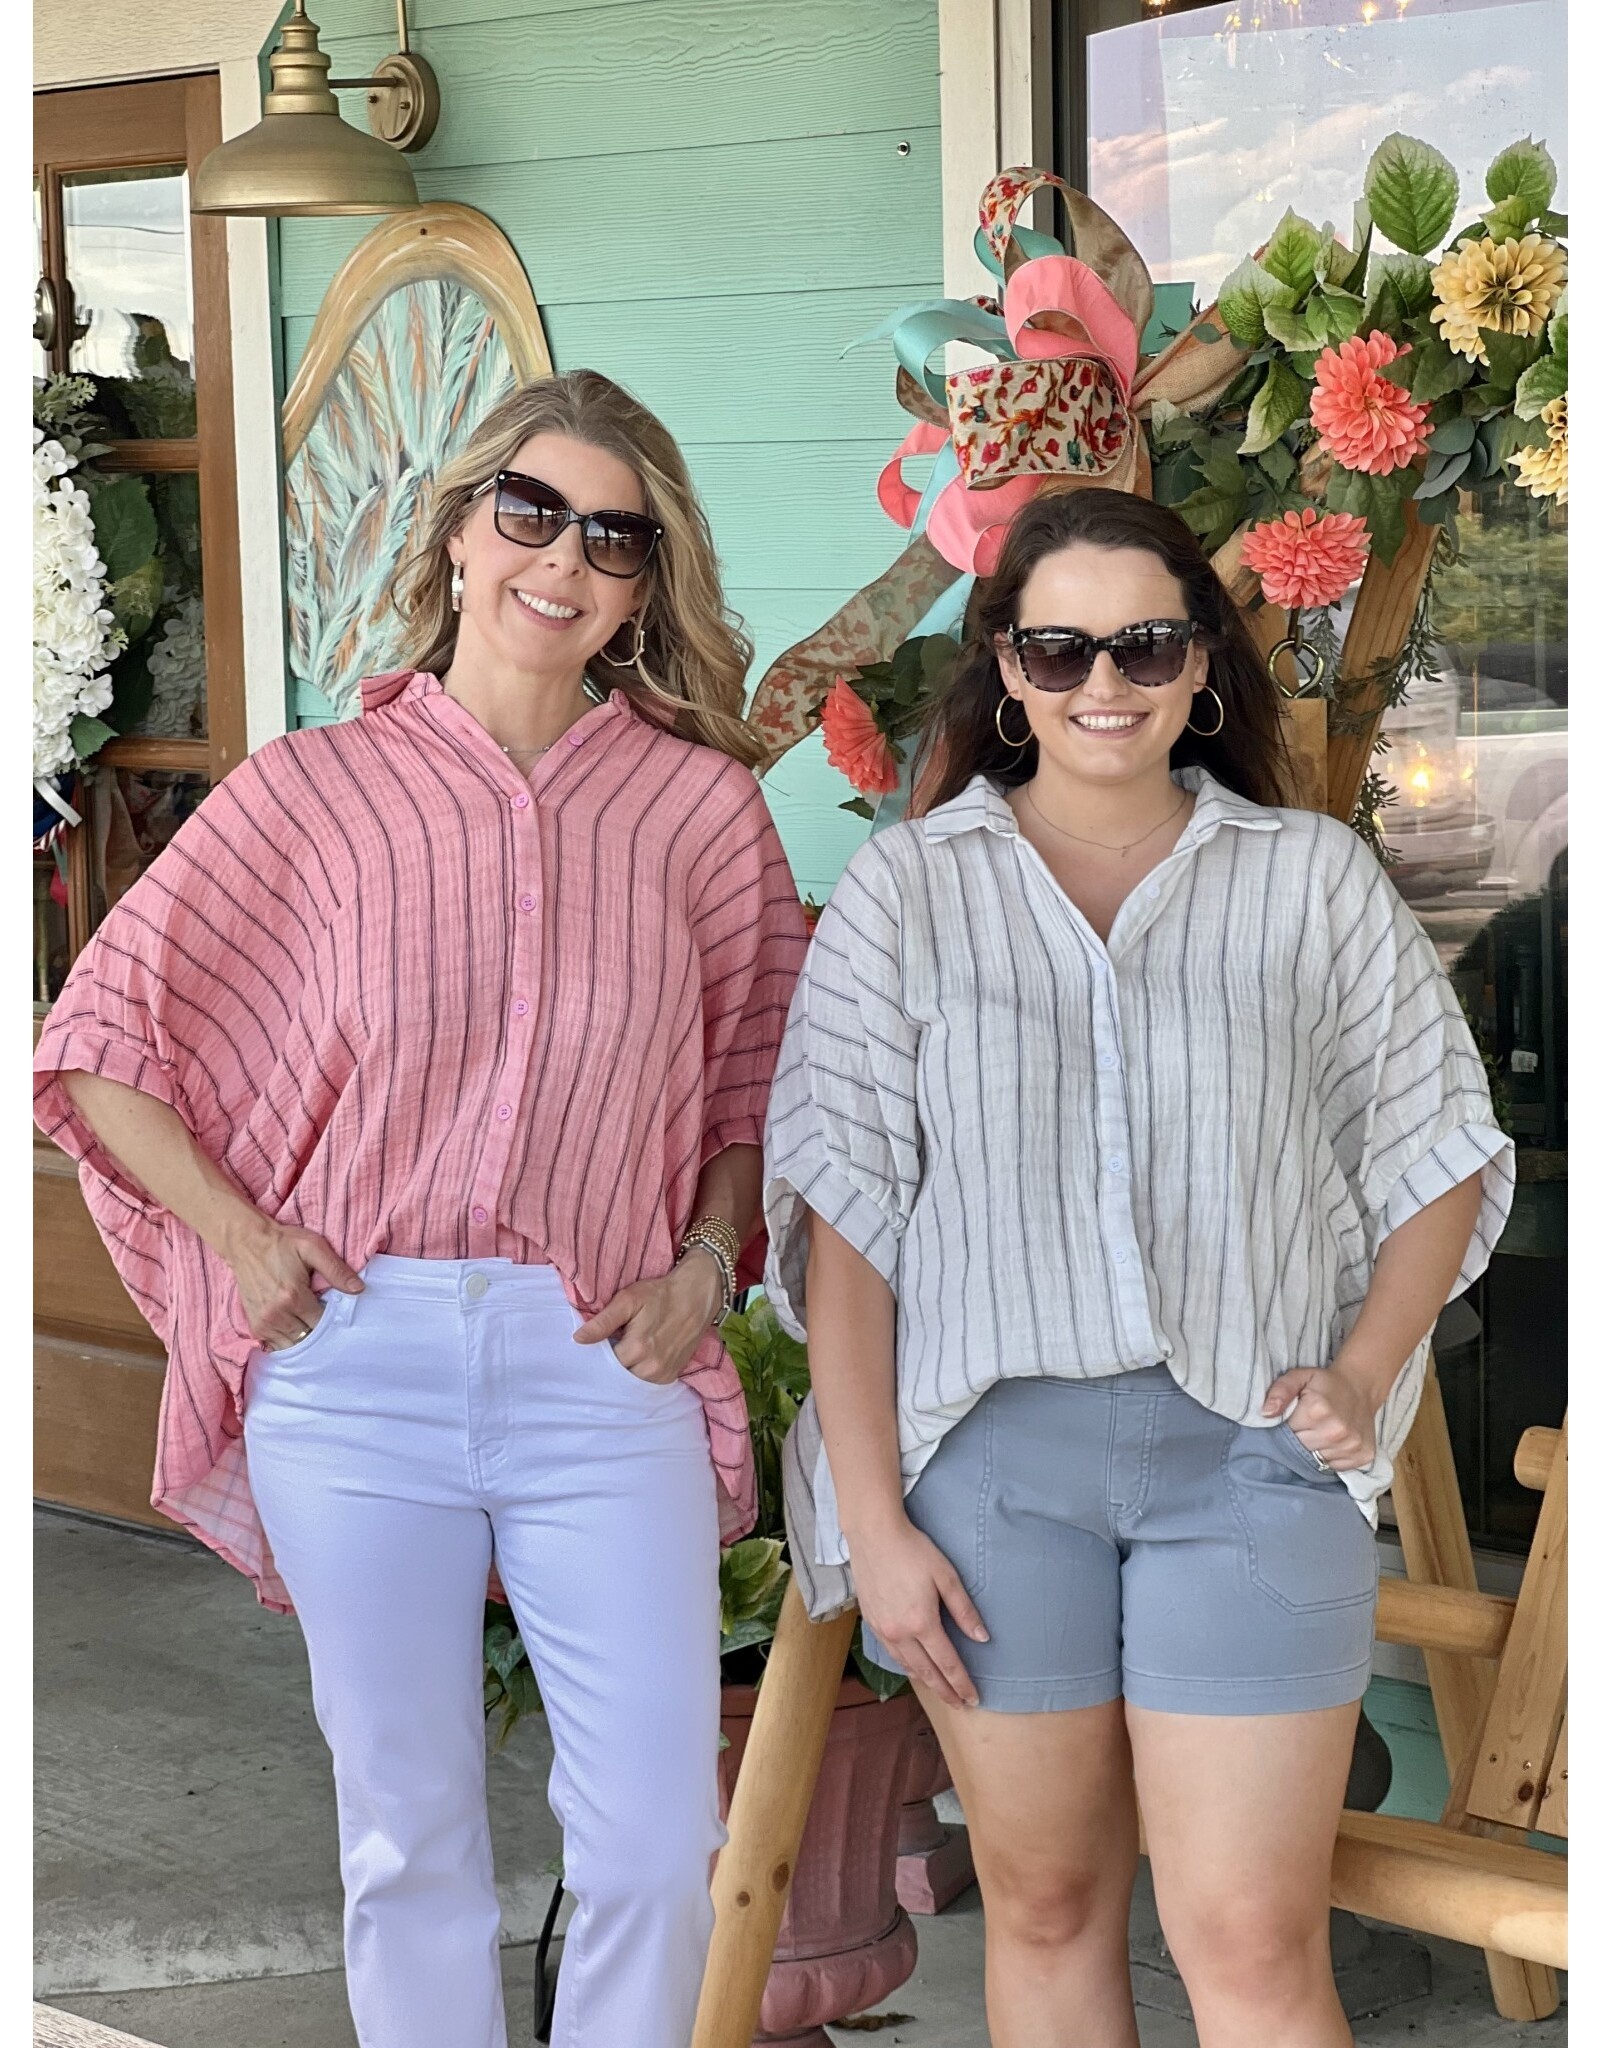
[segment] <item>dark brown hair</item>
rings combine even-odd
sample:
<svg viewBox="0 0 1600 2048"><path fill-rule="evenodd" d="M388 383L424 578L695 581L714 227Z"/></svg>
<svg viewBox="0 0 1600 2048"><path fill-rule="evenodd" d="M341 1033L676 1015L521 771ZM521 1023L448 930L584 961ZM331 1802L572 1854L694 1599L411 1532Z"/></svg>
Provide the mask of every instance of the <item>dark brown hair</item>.
<svg viewBox="0 0 1600 2048"><path fill-rule="evenodd" d="M1208 653L1208 682L1226 709L1222 731L1213 738L1185 729L1171 750L1172 768L1201 765L1239 796L1264 805L1282 804L1290 784L1277 689L1247 624L1191 530L1176 512L1122 491L1088 488L1032 499L1011 523L993 576L976 584L967 608L962 646L919 748L913 813L920 815L958 794L980 773L1009 788L1033 777L1039 748L1031 736L1020 752L1003 743L994 721L1006 693L993 639L1017 620L1023 592L1035 568L1047 556L1078 544L1141 550L1157 556L1182 588L1187 614L1198 626L1197 641ZM1199 714L1209 724L1215 707L1206 699Z"/></svg>

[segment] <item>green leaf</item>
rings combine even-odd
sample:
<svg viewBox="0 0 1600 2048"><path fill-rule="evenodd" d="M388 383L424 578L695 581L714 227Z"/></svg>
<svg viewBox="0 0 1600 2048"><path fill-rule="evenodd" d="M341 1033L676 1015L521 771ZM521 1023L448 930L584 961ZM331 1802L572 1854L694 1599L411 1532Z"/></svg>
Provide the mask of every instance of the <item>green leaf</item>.
<svg viewBox="0 0 1600 2048"><path fill-rule="evenodd" d="M1451 164L1437 149L1417 139L1394 132L1377 147L1368 167L1363 191L1376 227L1400 249L1421 256L1435 249L1449 230L1459 199L1459 177Z"/></svg>
<svg viewBox="0 0 1600 2048"><path fill-rule="evenodd" d="M1486 351L1488 380L1492 385L1513 391L1523 372L1535 361L1543 346L1542 337L1511 335L1480 328L1480 338Z"/></svg>
<svg viewBox="0 0 1600 2048"><path fill-rule="evenodd" d="M1323 239L1316 227L1291 209L1287 211L1273 233L1260 259L1261 267L1288 287L1295 303L1303 298L1318 279L1317 266Z"/></svg>
<svg viewBox="0 0 1600 2048"><path fill-rule="evenodd" d="M1452 487L1440 493L1420 501L1417 508L1418 519L1423 525L1444 526L1451 524L1459 502L1459 491Z"/></svg>
<svg viewBox="0 0 1600 2048"><path fill-rule="evenodd" d="M1429 441L1429 457L1454 455L1468 450L1476 436L1476 423L1460 414L1455 418L1441 423L1433 423Z"/></svg>
<svg viewBox="0 0 1600 2048"><path fill-rule="evenodd" d="M1404 502L1409 490L1396 475L1374 477L1336 467L1329 479L1323 496L1327 510L1357 514L1366 520L1374 550L1386 563L1392 561L1405 535Z"/></svg>
<svg viewBox="0 0 1600 2048"><path fill-rule="evenodd" d="M1430 458L1423 480L1417 486L1414 495L1418 501L1426 501L1455 485L1470 465L1476 442L1475 436L1464 449Z"/></svg>
<svg viewBox="0 0 1600 2048"><path fill-rule="evenodd" d="M1565 240L1570 233L1568 216L1564 213L1547 210L1540 216L1539 227L1541 232L1551 238Z"/></svg>
<svg viewBox="0 0 1600 2048"><path fill-rule="evenodd" d="M1218 292L1217 312L1234 339L1249 348L1257 347L1267 338L1263 312L1267 305L1292 306L1296 295L1289 286L1253 259L1247 257L1223 282Z"/></svg>
<svg viewBox="0 0 1600 2048"><path fill-rule="evenodd" d="M1435 340L1421 343L1413 352L1416 362L1409 385L1412 396L1420 403L1426 403L1453 391L1462 390L1472 382L1476 367L1473 359L1456 353L1445 342Z"/></svg>
<svg viewBox="0 0 1600 2048"><path fill-rule="evenodd" d="M1273 305L1262 308L1263 321L1268 335L1287 349L1293 351L1311 350L1317 346L1317 339L1303 313L1291 307Z"/></svg>
<svg viewBox="0 0 1600 2048"><path fill-rule="evenodd" d="M1339 239L1331 223L1326 223L1323 228L1315 262L1315 275L1318 283L1346 286L1361 261L1361 252L1346 247Z"/></svg>
<svg viewBox="0 0 1600 2048"><path fill-rule="evenodd" d="M71 720L69 736L74 752L80 761L87 761L105 744L119 735L101 719L79 713Z"/></svg>
<svg viewBox="0 0 1600 2048"><path fill-rule="evenodd" d="M1364 305L1361 299L1336 287L1320 295L1326 310L1326 319L1329 345L1338 348L1364 326Z"/></svg>
<svg viewBox="0 0 1600 2048"><path fill-rule="evenodd" d="M146 484L136 476L119 476L96 483L89 494L97 548L104 563L108 582L114 583L138 570L155 554L158 540L157 527Z"/></svg>
<svg viewBox="0 0 1600 2048"><path fill-rule="evenodd" d="M1218 545L1241 522L1247 503L1244 495L1221 490L1207 484L1174 507L1198 537L1205 540L1214 536Z"/></svg>
<svg viewBox="0 0 1600 2048"><path fill-rule="evenodd" d="M105 716L121 736L128 734L147 716L154 698L155 682L148 663L148 642L131 648L114 662L112 669L113 697Z"/></svg>
<svg viewBox="0 0 1600 2048"><path fill-rule="evenodd" d="M1305 414L1311 388L1282 360L1270 364L1266 381L1251 406L1241 454L1258 455L1276 444L1291 425Z"/></svg>
<svg viewBox="0 0 1600 2048"><path fill-rule="evenodd" d="M1530 227L1535 211L1522 199L1513 197L1502 202L1484 214L1483 223L1490 238L1497 242L1520 237Z"/></svg>
<svg viewBox="0 0 1600 2048"><path fill-rule="evenodd" d="M1208 320L1199 324L1192 330L1193 336L1196 341L1209 344L1224 338L1224 332Z"/></svg>
<svg viewBox="0 0 1600 2048"><path fill-rule="evenodd" d="M1407 317L1413 316L1429 305L1433 295L1430 264L1425 258L1409 254L1380 252L1373 255L1368 264L1366 294L1369 306L1384 280L1391 285Z"/></svg>
<svg viewBox="0 0 1600 2048"><path fill-rule="evenodd" d="M1558 180L1558 171L1553 157L1542 142L1535 142L1530 135L1500 151L1489 167L1485 181L1488 198L1496 204L1516 198L1526 204L1530 217L1544 212L1551 204Z"/></svg>
<svg viewBox="0 0 1600 2048"><path fill-rule="evenodd" d="M1294 482L1298 467L1294 453L1278 439L1270 446L1263 450L1259 458L1261 467L1280 489L1287 490Z"/></svg>
<svg viewBox="0 0 1600 2048"><path fill-rule="evenodd" d="M876 818L876 805L861 796L840 802L839 808L870 821Z"/></svg>
<svg viewBox="0 0 1600 2048"><path fill-rule="evenodd" d="M1370 290L1362 311L1361 326L1368 334L1375 331L1393 335L1404 327L1407 317L1404 302L1394 281L1387 276L1380 276Z"/></svg>
<svg viewBox="0 0 1600 2048"><path fill-rule="evenodd" d="M1559 358L1552 353L1541 356L1524 371L1518 380L1515 391L1515 412L1523 420L1537 418L1547 404L1566 394L1569 381L1564 351Z"/></svg>

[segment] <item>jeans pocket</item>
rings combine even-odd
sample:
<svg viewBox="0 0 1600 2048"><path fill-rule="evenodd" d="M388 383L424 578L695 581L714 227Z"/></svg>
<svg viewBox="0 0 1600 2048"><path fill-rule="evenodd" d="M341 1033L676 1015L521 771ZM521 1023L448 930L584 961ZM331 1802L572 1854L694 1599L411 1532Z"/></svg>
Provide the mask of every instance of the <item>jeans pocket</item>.
<svg viewBox="0 0 1600 2048"><path fill-rule="evenodd" d="M347 1321L356 1299L355 1295L331 1288L320 1298L322 1306L317 1320L304 1336L289 1346L271 1350L261 1347L259 1355L277 1365L299 1362L317 1345Z"/></svg>
<svg viewBox="0 0 1600 2048"><path fill-rule="evenodd" d="M1376 1542L1370 1525L1337 1474L1318 1472L1309 1450L1284 1425L1272 1430L1238 1428L1225 1460L1224 1475L1234 1513L1244 1539L1252 1584L1287 1609L1297 1613L1352 1606L1376 1600L1378 1572Z"/></svg>

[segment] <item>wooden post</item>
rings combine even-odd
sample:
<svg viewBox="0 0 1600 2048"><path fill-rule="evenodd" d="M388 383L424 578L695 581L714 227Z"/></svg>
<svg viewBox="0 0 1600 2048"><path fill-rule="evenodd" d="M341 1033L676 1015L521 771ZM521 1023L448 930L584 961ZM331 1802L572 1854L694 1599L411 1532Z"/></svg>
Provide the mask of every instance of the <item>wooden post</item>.
<svg viewBox="0 0 1600 2048"><path fill-rule="evenodd" d="M1476 1578L1440 1389L1430 1360L1417 1417L1397 1460L1392 1492L1409 1582L1476 1591ZM1494 1688L1495 1666L1484 1658L1423 1651L1446 1766L1454 1778L1473 1751ZM1497 2012L1504 2018L1527 2021L1549 2017L1559 2006L1559 1990L1553 1971L1545 1965L1486 1950L1486 1961Z"/></svg>
<svg viewBox="0 0 1600 2048"><path fill-rule="evenodd" d="M730 1807L727 1844L718 1857L712 1889L716 1917L691 2048L748 2048L759 2021L760 2006L856 1619L855 1608L827 1623L811 1624L796 1580L790 1578Z"/></svg>
<svg viewBox="0 0 1600 2048"><path fill-rule="evenodd" d="M1398 653L1412 624L1440 531L1421 524L1410 501L1405 506L1406 534L1391 565L1374 556L1367 562L1342 651L1341 674L1356 685ZM1341 707L1347 722L1358 723L1356 731L1329 733L1327 810L1332 816L1348 822L1370 762L1382 715L1382 694L1369 684L1342 696Z"/></svg>

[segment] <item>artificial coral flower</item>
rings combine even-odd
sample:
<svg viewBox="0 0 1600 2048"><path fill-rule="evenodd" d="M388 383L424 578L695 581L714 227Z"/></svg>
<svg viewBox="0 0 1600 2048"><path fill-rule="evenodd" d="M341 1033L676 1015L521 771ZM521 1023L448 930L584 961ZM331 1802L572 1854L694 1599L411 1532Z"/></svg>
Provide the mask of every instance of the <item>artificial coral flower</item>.
<svg viewBox="0 0 1600 2048"><path fill-rule="evenodd" d="M1321 448L1347 469L1379 477L1410 464L1427 443L1428 406L1414 402L1402 388L1383 377L1379 371L1409 352L1409 345L1397 346L1392 337L1376 330L1366 338L1352 337L1337 350L1324 348L1316 365L1316 386L1310 398L1310 416L1322 435Z"/></svg>
<svg viewBox="0 0 1600 2048"><path fill-rule="evenodd" d="M1318 514L1309 508L1251 528L1240 548L1244 562L1261 576L1263 594L1269 603L1287 609L1327 606L1336 602L1361 575L1370 542L1365 519L1348 513Z"/></svg>
<svg viewBox="0 0 1600 2048"><path fill-rule="evenodd" d="M1452 350L1480 362L1487 359L1481 330L1527 337L1539 333L1552 314L1567 277L1565 252L1560 245L1535 234L1496 243L1486 238L1462 240L1430 273L1438 303L1429 315Z"/></svg>
<svg viewBox="0 0 1600 2048"><path fill-rule="evenodd" d="M1510 459L1517 467L1516 483L1535 497L1554 497L1558 503L1566 504L1568 493L1568 439L1567 398L1563 395L1551 401L1542 411L1540 416L1548 431L1548 441L1545 447L1526 447L1515 450Z"/></svg>
<svg viewBox="0 0 1600 2048"><path fill-rule="evenodd" d="M870 708L843 678L838 679L824 702L820 719L826 756L832 765L844 773L855 789L865 796L886 795L898 787L899 769L887 740L878 727Z"/></svg>

